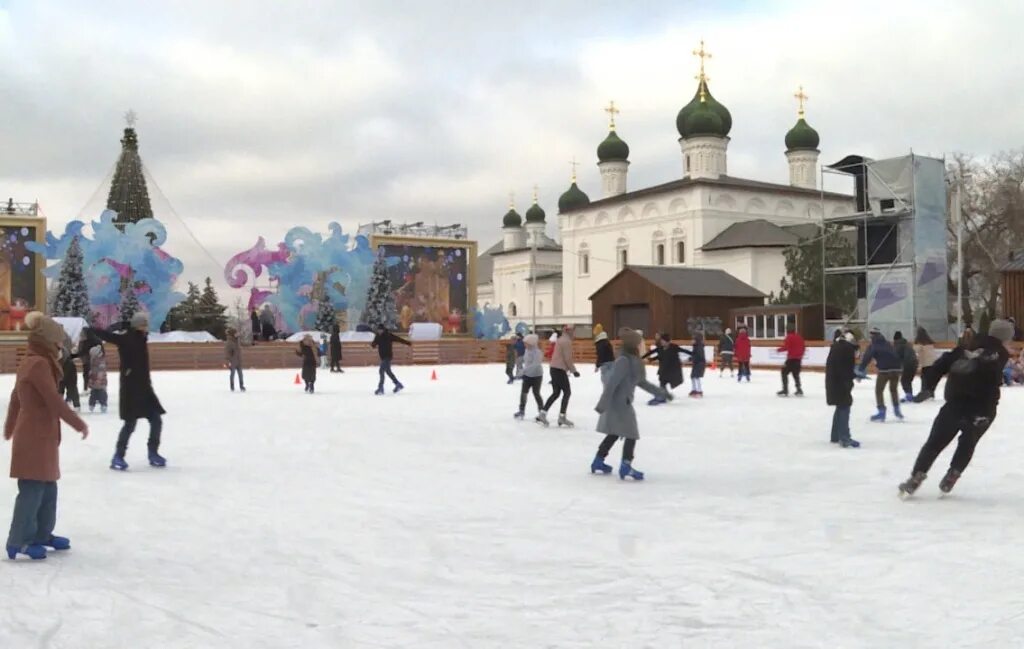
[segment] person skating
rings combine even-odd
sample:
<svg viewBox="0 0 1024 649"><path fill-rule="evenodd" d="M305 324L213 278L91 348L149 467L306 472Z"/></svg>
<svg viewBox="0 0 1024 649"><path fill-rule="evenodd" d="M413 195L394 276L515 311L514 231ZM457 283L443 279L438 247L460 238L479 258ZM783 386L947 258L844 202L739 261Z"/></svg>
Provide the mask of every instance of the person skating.
<svg viewBox="0 0 1024 649"><path fill-rule="evenodd" d="M672 400L672 394L646 380L644 363L639 356L643 340L639 333L630 329L623 329L618 333L622 343L622 352L614 362L604 382L601 396L595 408L599 415L596 431L605 435L591 464L591 473L612 473L612 467L604 462L613 446L620 438L624 440L621 461L618 473L621 480L628 477L638 480L644 480L644 474L632 467L636 443L639 437L636 415L633 405L635 388L639 387L659 399Z"/></svg>
<svg viewBox="0 0 1024 649"><path fill-rule="evenodd" d="M90 387L91 351L98 345L102 343L100 341L87 326L80 331L78 346L78 354L82 363L83 379L83 392L90 392Z"/></svg>
<svg viewBox="0 0 1024 649"><path fill-rule="evenodd" d="M748 384L751 379L751 371L750 367L752 354L752 347L746 326L741 326L738 329L735 345L735 351L734 355L738 366L737 375L737 382L741 382L745 377Z"/></svg>
<svg viewBox="0 0 1024 649"><path fill-rule="evenodd" d="M871 362L875 362L877 375L875 387L877 414L871 417L872 422L885 422L887 413L883 394L888 390L893 406L893 413L899 419L904 419L899 405L898 382L903 369L902 363L895 350L878 328L874 327L870 332L870 343L862 358L858 368L858 375L863 379L866 375L866 369Z"/></svg>
<svg viewBox="0 0 1024 649"><path fill-rule="evenodd" d="M104 345L97 338L97 343L90 349L89 396L89 409L92 413L96 406L100 407L102 413L106 413L108 406L108 393L107 360Z"/></svg>
<svg viewBox="0 0 1024 649"><path fill-rule="evenodd" d="M233 393L235 389L235 377L237 373L239 388L241 392L245 392L244 379L242 365L242 352L241 345L236 331L233 327L226 330L226 340L224 348L226 364L229 370L229 383L230 389Z"/></svg>
<svg viewBox="0 0 1024 649"><path fill-rule="evenodd" d="M659 387L666 392L679 386L683 381L683 375L680 354L687 352L671 341L670 335L666 333L661 333L656 342L656 347L643 355L641 361L655 356L658 363L658 373ZM656 396L649 401L648 405L659 405L665 403L666 399Z"/></svg>
<svg viewBox="0 0 1024 649"><path fill-rule="evenodd" d="M513 341L513 345L515 352L515 378L521 378L524 364L525 344L523 339L524 337L522 333L517 332Z"/></svg>
<svg viewBox="0 0 1024 649"><path fill-rule="evenodd" d="M950 492L970 462L978 442L994 421L999 403L1002 369L1010 356L1007 347L1013 336L1013 325L1005 320L996 319L990 325L988 335L974 337L970 347L960 345L937 360L923 378L923 386L914 401L920 403L931 397L940 380L946 375L945 402L934 420L928 439L922 447L913 466L911 477L899 486L900 494L905 497L912 495L926 478L931 466L939 455L959 433L957 447L945 477L940 481L939 488L944 493Z"/></svg>
<svg viewBox="0 0 1024 649"><path fill-rule="evenodd" d="M735 341L730 328L726 328L725 331L718 341L717 350L720 360L720 377L723 377L726 369L730 370L730 378L734 378L734 363Z"/></svg>
<svg viewBox="0 0 1024 649"><path fill-rule="evenodd" d="M328 340L326 335L321 334L319 344L317 348L318 354L318 365L319 369L328 369Z"/></svg>
<svg viewBox="0 0 1024 649"><path fill-rule="evenodd" d="M786 353L786 359L781 372L782 388L777 394L781 396L788 396L788 376L793 375L796 396L803 396L800 378L802 362L806 347L803 337L797 332L794 324L789 324L783 344L776 351Z"/></svg>
<svg viewBox="0 0 1024 649"><path fill-rule="evenodd" d="M304 391L310 394L315 393L315 384L317 376L317 367L319 360L316 342L310 334L306 334L300 342L299 347L295 352L297 356L302 358L301 376L305 386Z"/></svg>
<svg viewBox="0 0 1024 649"><path fill-rule="evenodd" d="M20 554L35 560L46 559L48 547L57 550L69 550L70 539L52 534L56 524L57 482L60 477L59 463L60 425L61 419L87 439L89 427L67 404L60 396L57 389L62 373L58 358L66 335L61 325L38 311L26 315L25 324L29 331L27 353L18 367L4 425L4 439L12 442L10 477L19 482L6 549L8 557L13 560Z"/></svg>
<svg viewBox="0 0 1024 649"><path fill-rule="evenodd" d="M549 366L551 381L553 392L545 404L537 419L544 425L548 425L547 413L555 402L561 396L560 412L557 425L570 427L574 425L566 416L568 404L571 396L570 382L568 377L569 373L578 378L579 374L574 364L573 343L573 329L569 326L565 326L562 334L555 343Z"/></svg>
<svg viewBox="0 0 1024 649"><path fill-rule="evenodd" d="M115 345L118 349L120 359L119 414L124 423L119 435L110 467L117 470L128 470L128 465L124 459L130 438L136 427L138 419L147 419L151 428L147 445L149 465L160 468L166 466L166 459L159 454L162 429L162 416L165 412L152 386L147 340L149 328L148 316L140 311L131 318L129 329L123 332L114 332L98 329L93 331L100 339Z"/></svg>
<svg viewBox="0 0 1024 649"><path fill-rule="evenodd" d="M858 348L854 334L836 331L826 362L825 373L826 404L834 407L830 442L839 444L844 448L858 448L860 443L851 438L849 421L853 399L852 394L856 372L856 356Z"/></svg>
<svg viewBox="0 0 1024 649"><path fill-rule="evenodd" d="M595 341L594 341L596 361L595 362L595 372L600 372L602 382L604 381L615 359L613 347L602 325L598 324L595 328Z"/></svg>
<svg viewBox="0 0 1024 649"><path fill-rule="evenodd" d="M65 397L65 401L73 405L76 412L81 412L81 404L77 381L77 370L74 360L78 355L74 349L70 336L65 334L62 346L60 359L62 367L62 378L60 384L60 391Z"/></svg>
<svg viewBox="0 0 1024 649"><path fill-rule="evenodd" d="M515 339L511 339L506 343L505 366L505 373L507 377L507 384L510 385L514 383L516 376L516 360Z"/></svg>
<svg viewBox="0 0 1024 649"><path fill-rule="evenodd" d="M916 333L914 341L914 351L919 363L919 373L923 383L923 377L939 357L935 344L924 327L918 327Z"/></svg>
<svg viewBox="0 0 1024 649"><path fill-rule="evenodd" d="M329 342L330 364L330 372L335 373L342 373L345 371L341 368L342 354L342 347L340 339L340 327L335 323L331 328L331 332Z"/></svg>
<svg viewBox="0 0 1024 649"><path fill-rule="evenodd" d="M539 340L537 334L530 334L524 337L524 351L522 373L522 384L519 403L519 409L515 415L515 419L522 420L525 415L525 409L528 393L532 392L539 413L543 410L544 404L540 391L543 375L543 354L539 348Z"/></svg>
<svg viewBox="0 0 1024 649"><path fill-rule="evenodd" d="M384 395L384 386L385 376L389 377L394 385L393 393L401 391L404 387L395 376L391 369L393 354L393 342L411 346L410 342L393 334L384 325L380 325L371 346L377 349L380 361L379 372L379 383L375 395Z"/></svg>
<svg viewBox="0 0 1024 649"><path fill-rule="evenodd" d="M914 397L913 390L913 380L917 373L918 369L918 359L913 347L908 340L903 337L902 332L896 330L893 337L893 346L897 356L900 360L902 369L900 377L900 382L904 395L900 402L905 403L911 403Z"/></svg>
<svg viewBox="0 0 1024 649"><path fill-rule="evenodd" d="M254 345L261 339L261 324L259 315L256 309L252 309L250 316L250 325L252 332L252 339Z"/></svg>
<svg viewBox="0 0 1024 649"><path fill-rule="evenodd" d="M692 390L689 394L690 397L703 398L702 381L706 368L706 356L703 332L699 331L694 333L694 342L691 350L680 348L681 352L690 356L691 362L691 369L690 373Z"/></svg>

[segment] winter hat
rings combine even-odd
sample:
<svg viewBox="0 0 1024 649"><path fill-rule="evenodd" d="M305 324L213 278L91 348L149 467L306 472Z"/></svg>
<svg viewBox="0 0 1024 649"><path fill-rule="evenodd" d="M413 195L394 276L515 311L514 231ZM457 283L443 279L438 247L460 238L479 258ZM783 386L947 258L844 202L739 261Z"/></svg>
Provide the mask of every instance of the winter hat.
<svg viewBox="0 0 1024 649"><path fill-rule="evenodd" d="M661 333L660 338L661 340L666 342L670 342L671 338L669 334L667 333Z"/></svg>
<svg viewBox="0 0 1024 649"><path fill-rule="evenodd" d="M989 326L989 335L999 340L1004 343L1010 342L1014 336L1014 324L1004 319L996 319L991 322Z"/></svg>
<svg viewBox="0 0 1024 649"><path fill-rule="evenodd" d="M882 334L881 330L876 326L872 326L869 331L869 335L874 336L881 336Z"/></svg>
<svg viewBox="0 0 1024 649"><path fill-rule="evenodd" d="M138 329L149 326L149 318L145 313L141 312L136 312L132 317L130 321L130 326L134 329Z"/></svg>
<svg viewBox="0 0 1024 649"><path fill-rule="evenodd" d="M732 332L731 328L726 328L725 333L727 335L731 335L732 333Z"/></svg>
<svg viewBox="0 0 1024 649"><path fill-rule="evenodd" d="M637 331L627 328L622 328L619 332L619 337L622 342L623 352L634 355L638 355L640 347L643 341L642 335Z"/></svg>
<svg viewBox="0 0 1024 649"><path fill-rule="evenodd" d="M529 346L534 347L538 345L539 340L537 334L529 334L524 337L524 343Z"/></svg>
<svg viewBox="0 0 1024 649"><path fill-rule="evenodd" d="M595 337L601 334L602 333L604 333L604 329L602 324L598 323L593 328L593 333Z"/></svg>
<svg viewBox="0 0 1024 649"><path fill-rule="evenodd" d="M608 335L606 332L602 331L596 335L595 340L596 341L606 340L608 339Z"/></svg>
<svg viewBox="0 0 1024 649"><path fill-rule="evenodd" d="M847 342L851 343L856 344L856 339L855 335L851 332L846 332L844 337Z"/></svg>
<svg viewBox="0 0 1024 649"><path fill-rule="evenodd" d="M62 345L66 334L62 326L48 316L38 311L28 313L25 319L25 323L29 331L28 340L55 350Z"/></svg>
<svg viewBox="0 0 1024 649"><path fill-rule="evenodd" d="M901 331L896 331L895 333L894 331L893 340L895 341L904 339Z"/></svg>

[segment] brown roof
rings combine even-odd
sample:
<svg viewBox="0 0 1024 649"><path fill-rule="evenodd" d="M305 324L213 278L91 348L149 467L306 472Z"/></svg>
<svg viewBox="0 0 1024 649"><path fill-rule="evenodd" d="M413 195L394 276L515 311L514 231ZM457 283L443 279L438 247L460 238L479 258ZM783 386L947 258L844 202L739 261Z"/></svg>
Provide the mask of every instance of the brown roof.
<svg viewBox="0 0 1024 649"><path fill-rule="evenodd" d="M625 272L633 272L672 296L705 297L736 297L762 299L766 296L755 288L741 281L723 270L664 266L637 266L629 265L614 276L592 295L591 299Z"/></svg>

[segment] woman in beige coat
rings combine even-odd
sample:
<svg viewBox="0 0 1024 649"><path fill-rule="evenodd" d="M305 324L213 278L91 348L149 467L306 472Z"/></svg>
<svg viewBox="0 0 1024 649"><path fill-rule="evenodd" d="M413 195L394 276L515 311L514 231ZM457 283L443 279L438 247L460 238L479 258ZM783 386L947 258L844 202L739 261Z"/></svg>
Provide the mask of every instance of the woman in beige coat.
<svg viewBox="0 0 1024 649"><path fill-rule="evenodd" d="M26 316L26 324L29 330L27 354L18 369L4 427L4 438L12 441L10 477L18 480L19 493L16 499L6 550L12 560L20 553L34 559L45 559L47 546L56 550L70 549L70 540L53 534L56 518L57 481L60 477L59 463L60 421L65 421L86 438L88 434L88 427L58 394L58 385L63 377L58 358L65 335L62 327L50 318L37 311Z"/></svg>

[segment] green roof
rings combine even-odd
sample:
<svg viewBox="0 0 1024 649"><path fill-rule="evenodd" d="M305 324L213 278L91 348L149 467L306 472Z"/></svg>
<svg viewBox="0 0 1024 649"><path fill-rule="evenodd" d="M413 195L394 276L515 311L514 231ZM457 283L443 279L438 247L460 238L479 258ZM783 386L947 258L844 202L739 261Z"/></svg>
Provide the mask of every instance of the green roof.
<svg viewBox="0 0 1024 649"><path fill-rule="evenodd" d="M621 139L613 129L597 148L597 155L600 162L619 161L627 161L629 154L629 147L626 142Z"/></svg>
<svg viewBox="0 0 1024 649"><path fill-rule="evenodd" d="M679 111L676 121L677 130L681 137L685 138L702 135L711 135L719 137L726 137L731 130L732 118L728 109L714 98L710 92L706 80L701 80L698 85L697 91L691 101ZM707 108L718 117L719 123L716 123L705 115L699 116L696 122L691 124L688 119L696 113L701 113ZM704 101L701 100L701 92L702 88L704 92Z"/></svg>
<svg viewBox="0 0 1024 649"><path fill-rule="evenodd" d="M590 201L589 197L581 190L578 187L576 182L574 181L566 192L561 195L558 201L559 213L588 205Z"/></svg>
<svg viewBox="0 0 1024 649"><path fill-rule="evenodd" d="M820 140L819 135L806 121L802 116L798 121L793 128L788 131L785 137L785 143L787 151L800 150L817 150Z"/></svg>
<svg viewBox="0 0 1024 649"><path fill-rule="evenodd" d="M545 222L546 215L543 209L535 202L527 211L525 215L527 223L541 223Z"/></svg>
<svg viewBox="0 0 1024 649"><path fill-rule="evenodd" d="M510 228L521 227L522 223L522 217L516 212L514 208L512 208L503 216L503 227Z"/></svg>

